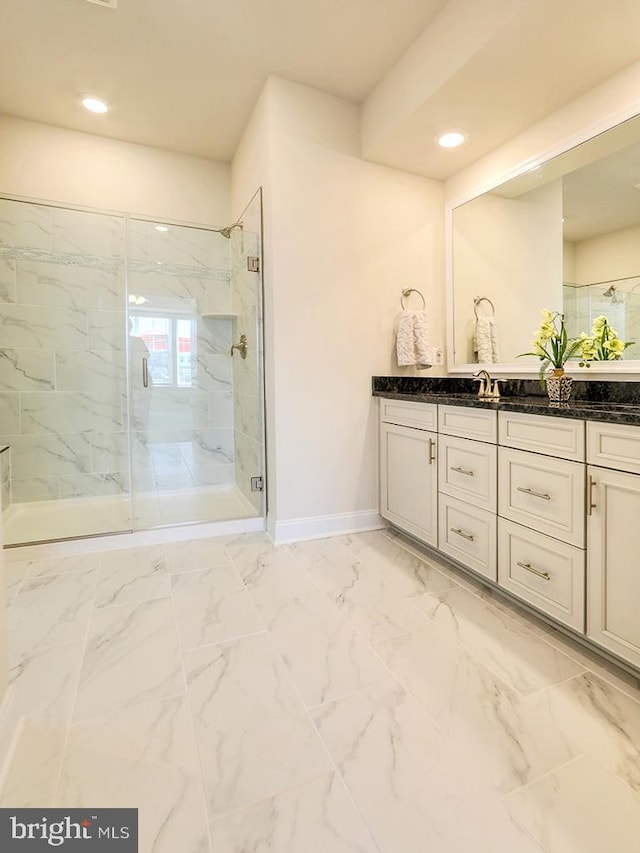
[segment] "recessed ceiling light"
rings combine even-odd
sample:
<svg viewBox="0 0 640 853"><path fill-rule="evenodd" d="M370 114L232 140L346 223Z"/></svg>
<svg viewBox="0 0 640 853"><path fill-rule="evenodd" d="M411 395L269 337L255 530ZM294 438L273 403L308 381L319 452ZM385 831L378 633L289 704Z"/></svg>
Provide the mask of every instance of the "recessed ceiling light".
<svg viewBox="0 0 640 853"><path fill-rule="evenodd" d="M436 137L436 141L439 146L445 148L455 148L463 144L468 138L468 133L461 130L452 130L440 134Z"/></svg>
<svg viewBox="0 0 640 853"><path fill-rule="evenodd" d="M92 95L87 95L82 97L82 105L88 110L95 113L105 113L109 111L109 106L105 101Z"/></svg>
<svg viewBox="0 0 640 853"><path fill-rule="evenodd" d="M169 230L167 226L159 224L155 226L155 229L160 232L166 232Z"/></svg>

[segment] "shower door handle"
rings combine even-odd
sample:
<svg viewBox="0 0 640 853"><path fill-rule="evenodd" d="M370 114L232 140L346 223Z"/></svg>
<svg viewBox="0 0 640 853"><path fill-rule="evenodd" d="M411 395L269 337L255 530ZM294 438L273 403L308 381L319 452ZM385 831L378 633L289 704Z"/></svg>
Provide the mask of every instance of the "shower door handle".
<svg viewBox="0 0 640 853"><path fill-rule="evenodd" d="M144 388L148 388L149 381L148 362L148 358L143 356L142 361L142 379Z"/></svg>

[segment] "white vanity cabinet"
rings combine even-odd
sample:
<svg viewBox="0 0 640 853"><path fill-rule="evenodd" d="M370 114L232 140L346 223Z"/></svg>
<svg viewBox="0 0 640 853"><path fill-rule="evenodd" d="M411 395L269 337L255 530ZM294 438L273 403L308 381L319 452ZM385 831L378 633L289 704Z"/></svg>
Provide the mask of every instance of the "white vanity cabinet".
<svg viewBox="0 0 640 853"><path fill-rule="evenodd" d="M497 577L497 546L496 533L497 483L496 473L497 457L497 414L494 410L475 407L464 407L438 406L439 446L439 523L438 547L444 553L495 582Z"/></svg>
<svg viewBox="0 0 640 853"><path fill-rule="evenodd" d="M576 630L585 631L585 515L584 422L578 420L505 412L499 412L498 521L498 583L510 593Z"/></svg>
<svg viewBox="0 0 640 853"><path fill-rule="evenodd" d="M588 489L587 502L588 524L588 610L587 635L594 642L640 668L640 564L637 534L640 516L640 427L590 422L587 426L588 452Z"/></svg>
<svg viewBox="0 0 640 853"><path fill-rule="evenodd" d="M436 405L399 401L393 401L382 398L380 410L380 514L401 529L430 545L437 546L437 425L437 409Z"/></svg>

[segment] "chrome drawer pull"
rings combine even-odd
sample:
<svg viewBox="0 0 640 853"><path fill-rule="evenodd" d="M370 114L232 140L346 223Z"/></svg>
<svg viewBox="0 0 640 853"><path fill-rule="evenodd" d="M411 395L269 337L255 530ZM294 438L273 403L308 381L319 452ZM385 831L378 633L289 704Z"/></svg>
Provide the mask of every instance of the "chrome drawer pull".
<svg viewBox="0 0 640 853"><path fill-rule="evenodd" d="M433 439L429 439L429 464L433 464L435 460L435 440Z"/></svg>
<svg viewBox="0 0 640 853"><path fill-rule="evenodd" d="M456 466L451 466L451 470L465 475L468 476L474 476L474 472L471 470L466 469Z"/></svg>
<svg viewBox="0 0 640 853"><path fill-rule="evenodd" d="M517 487L517 491L522 492L535 497L546 500L551 500L551 496L549 494L537 492L537 491L524 487Z"/></svg>
<svg viewBox="0 0 640 853"><path fill-rule="evenodd" d="M531 566L531 564L518 561L517 565L534 574L546 580L551 580L551 575L547 572L540 571Z"/></svg>
<svg viewBox="0 0 640 853"><path fill-rule="evenodd" d="M469 541L474 541L474 536L463 531L459 529L454 528L450 528L450 532L452 532L464 538Z"/></svg>
<svg viewBox="0 0 640 853"><path fill-rule="evenodd" d="M593 493L594 488L597 484L596 483L591 475L589 475L588 480L588 492L587 513L588 517L592 515L592 511L598 507L594 502Z"/></svg>

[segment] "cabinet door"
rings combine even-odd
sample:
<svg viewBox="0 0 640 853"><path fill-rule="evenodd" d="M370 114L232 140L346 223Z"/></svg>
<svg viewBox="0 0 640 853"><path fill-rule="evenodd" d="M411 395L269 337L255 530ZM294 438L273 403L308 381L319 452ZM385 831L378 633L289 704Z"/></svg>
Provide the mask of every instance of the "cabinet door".
<svg viewBox="0 0 640 853"><path fill-rule="evenodd" d="M637 528L640 517L640 476L589 466L587 503L588 511L588 617L587 635L595 642L640 668L640 619L638 613L640 601L640 572L638 568L638 551Z"/></svg>
<svg viewBox="0 0 640 853"><path fill-rule="evenodd" d="M437 433L382 422L380 433L380 514L398 527L430 545L437 546Z"/></svg>

